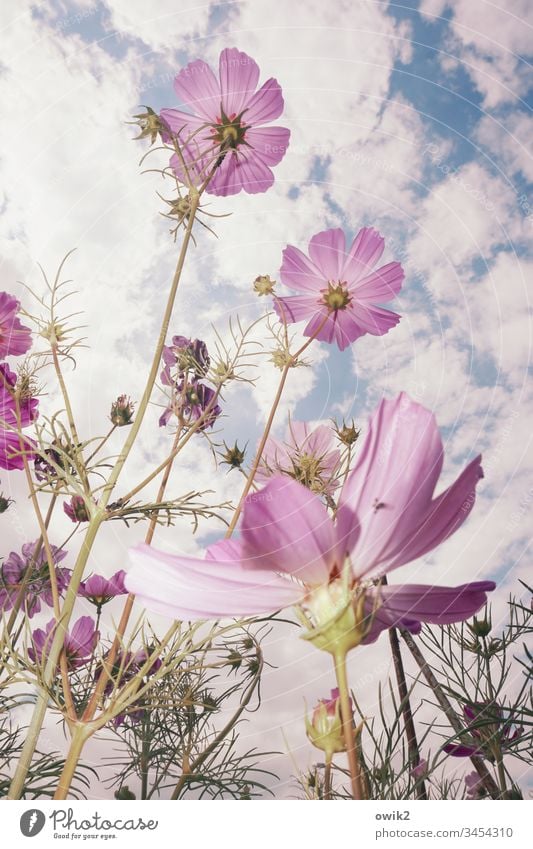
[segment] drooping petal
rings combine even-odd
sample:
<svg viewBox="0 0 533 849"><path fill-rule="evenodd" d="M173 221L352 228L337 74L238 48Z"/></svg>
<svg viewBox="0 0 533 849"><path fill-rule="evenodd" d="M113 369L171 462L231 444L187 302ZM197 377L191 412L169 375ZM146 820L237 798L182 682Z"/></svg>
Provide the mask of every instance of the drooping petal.
<svg viewBox="0 0 533 849"><path fill-rule="evenodd" d="M343 230L339 228L324 231L317 234L312 237L309 243L309 255L311 259L317 267L323 274L326 281L341 281L341 274L345 261L345 252L346 248L345 235Z"/></svg>
<svg viewBox="0 0 533 849"><path fill-rule="evenodd" d="M384 240L380 233L375 229L371 227L367 227L361 229L355 238L347 255L342 271L343 279L350 283L355 283L363 276L369 274L383 253L384 247Z"/></svg>
<svg viewBox="0 0 533 849"><path fill-rule="evenodd" d="M227 117L238 115L248 104L257 88L260 72L258 65L251 57L235 48L226 48L221 53L219 61L219 69L222 106Z"/></svg>
<svg viewBox="0 0 533 849"><path fill-rule="evenodd" d="M241 528L244 553L250 558L248 568L256 568L289 573L307 583L315 585L327 582L335 556L335 538L333 522L319 498L305 487L287 476L275 475L265 488L248 496L244 507Z"/></svg>
<svg viewBox="0 0 533 849"><path fill-rule="evenodd" d="M318 297L321 289L325 289L327 281L322 273L308 257L296 247L288 246L283 252L283 258L280 273L281 279L284 284L290 288L313 293Z"/></svg>
<svg viewBox="0 0 533 849"><path fill-rule="evenodd" d="M392 585L380 586L368 591L366 609L369 614L375 606L377 615L373 618L371 631L364 640L365 643L373 642L382 630L392 627L405 627L402 623L411 621L442 625L463 621L471 617L487 603L487 593L495 589L495 583L491 581L479 581L455 587L448 587L425 585Z"/></svg>
<svg viewBox="0 0 533 849"><path fill-rule="evenodd" d="M168 554L144 545L129 550L129 554L132 565L126 575L125 585L129 592L134 593L145 606L156 613L183 620L199 620L223 617L246 616L272 612L295 603L302 597L302 589L296 584L270 571L245 569L239 561L203 560Z"/></svg>
<svg viewBox="0 0 533 849"><path fill-rule="evenodd" d="M290 131L283 127L264 127L260 128L247 130L245 138L247 143L253 150L255 154L259 155L264 163L269 166L275 166L282 160L287 150L290 136Z"/></svg>
<svg viewBox="0 0 533 849"><path fill-rule="evenodd" d="M382 573L411 559L407 557L399 562L398 557L417 533L426 516L442 468L443 456L442 442L433 414L402 392L394 401L382 400L372 418L355 466L344 485L339 502L339 513L345 508L357 516L362 531L352 555L355 574L360 577L376 573Z"/></svg>
<svg viewBox="0 0 533 849"><path fill-rule="evenodd" d="M177 74L174 84L175 91L180 101L190 107L193 112L212 124L220 114L221 93L219 84L210 66L202 60L196 60L190 63Z"/></svg>
<svg viewBox="0 0 533 849"><path fill-rule="evenodd" d="M248 101L243 117L245 123L255 126L259 126L267 122L277 119L281 114L283 110L284 104L281 87L275 78L270 78L261 87Z"/></svg>

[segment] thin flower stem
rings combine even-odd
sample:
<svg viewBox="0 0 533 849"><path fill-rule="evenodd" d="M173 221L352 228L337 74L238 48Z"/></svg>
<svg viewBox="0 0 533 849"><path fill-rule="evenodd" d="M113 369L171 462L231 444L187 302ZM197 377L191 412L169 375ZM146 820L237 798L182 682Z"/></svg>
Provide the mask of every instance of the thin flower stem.
<svg viewBox="0 0 533 849"><path fill-rule="evenodd" d="M352 796L356 801L364 798L360 766L358 761L353 722L353 717L350 705L350 699L346 665L346 653L334 655L335 671L339 693L344 741L348 759L351 782Z"/></svg>
<svg viewBox="0 0 533 849"><path fill-rule="evenodd" d="M59 800L67 798L68 792L78 764L81 753L87 739L90 734L90 729L83 723L77 723L73 728L70 748L60 777L58 786L54 795L54 799Z"/></svg>
<svg viewBox="0 0 533 849"><path fill-rule="evenodd" d="M87 466L90 461L91 461L102 448L109 439L116 429L118 425L112 425L112 426L106 435L102 438L97 446L86 460L85 465Z"/></svg>
<svg viewBox="0 0 533 849"><path fill-rule="evenodd" d="M246 483L240 498L239 503L234 513L226 534L226 538L231 537L236 526L243 508L246 499L252 487L261 459L283 392L290 369L297 364L298 359L314 340L322 328L329 317L327 313L324 319L319 326L313 335L298 349L296 353L290 356L284 366L273 403Z"/></svg>
<svg viewBox="0 0 533 849"><path fill-rule="evenodd" d="M332 759L332 755L330 752L326 752L325 757L324 784L324 800L331 800L331 779Z"/></svg>
<svg viewBox="0 0 533 849"><path fill-rule="evenodd" d="M508 790L500 740L496 739L496 744L494 747L494 755L498 777L500 782L501 798L508 798ZM483 636L484 657L486 670L486 675L491 703L491 709L495 709L496 705L496 695L493 684L492 679L490 661L490 654L488 648L486 636Z"/></svg>
<svg viewBox="0 0 533 849"><path fill-rule="evenodd" d="M449 722L456 734L461 734L464 729L452 706L421 651L410 633L404 629L399 629L400 635L408 647ZM471 755L470 759L483 784L492 799L500 798L500 789L489 772L482 758L476 755Z"/></svg>
<svg viewBox="0 0 533 849"><path fill-rule="evenodd" d="M9 798L18 799L22 794L26 778L45 717L48 703L47 688L52 684L63 644L64 635L72 614L79 586L93 545L101 525L106 517L105 509L138 434L147 409L159 369L161 357L188 248L191 238L193 226L200 199L199 193L195 191L191 198L191 209L174 276L172 282L151 367L144 392L135 418L121 451L102 493L98 507L93 512L72 575L67 591L59 624L54 637L45 669L44 680L34 710L26 738L9 791Z"/></svg>

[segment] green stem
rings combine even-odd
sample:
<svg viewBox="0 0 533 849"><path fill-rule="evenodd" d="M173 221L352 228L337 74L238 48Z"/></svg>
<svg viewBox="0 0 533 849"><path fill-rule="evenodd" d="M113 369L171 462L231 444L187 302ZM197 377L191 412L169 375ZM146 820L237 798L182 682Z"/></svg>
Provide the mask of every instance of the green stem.
<svg viewBox="0 0 533 849"><path fill-rule="evenodd" d="M83 723L79 723L74 726L70 748L60 779L59 783L54 795L54 800L63 800L67 798L71 783L84 745L89 735L87 726Z"/></svg>
<svg viewBox="0 0 533 849"><path fill-rule="evenodd" d="M360 766L358 761L353 723L353 717L351 707L346 665L346 652L334 655L335 671L339 692L343 733L349 765L352 793L352 797L356 800L364 799Z"/></svg>
<svg viewBox="0 0 533 849"><path fill-rule="evenodd" d="M106 518L105 508L139 432L158 374L162 352L170 321L197 210L199 203L199 194L195 193L191 200L191 210L170 291L152 364L145 389L135 418L116 463L105 486L98 506L91 517L84 541L78 556L67 591L64 604L46 665L43 684L40 691L21 754L10 788L8 798L16 799L20 798L46 713L48 702L48 689L53 682L66 631L72 614L78 590L88 558L101 524Z"/></svg>
<svg viewBox="0 0 533 849"><path fill-rule="evenodd" d="M331 777L332 759L332 755L329 751L325 755L324 785L324 800L331 800Z"/></svg>

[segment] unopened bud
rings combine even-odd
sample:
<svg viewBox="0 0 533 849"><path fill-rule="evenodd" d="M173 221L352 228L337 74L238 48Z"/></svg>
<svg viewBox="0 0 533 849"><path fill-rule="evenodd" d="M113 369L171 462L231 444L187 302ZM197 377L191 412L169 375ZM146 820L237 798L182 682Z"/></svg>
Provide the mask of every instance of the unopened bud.
<svg viewBox="0 0 533 849"><path fill-rule="evenodd" d="M339 693L338 689L333 689L331 693L330 699L320 699L312 714L311 722L306 716L306 735L312 744L330 756L334 753L346 751L341 715Z"/></svg>
<svg viewBox="0 0 533 849"><path fill-rule="evenodd" d="M237 441L231 449L224 441L224 446L226 449L225 453L221 455L222 457L222 462L232 468L241 468L245 457L245 450L238 449Z"/></svg>
<svg viewBox="0 0 533 849"><path fill-rule="evenodd" d="M130 397L125 395L120 395L115 402L112 403L110 415L110 419L114 426L120 427L131 424L134 410L134 405L131 401Z"/></svg>
<svg viewBox="0 0 533 849"><path fill-rule="evenodd" d="M150 137L151 143L152 145L157 139L158 135L164 127L158 115L149 107L145 107L147 112L132 116L137 120L133 123L137 123L141 131L139 135L133 138L136 140Z"/></svg>
<svg viewBox="0 0 533 849"><path fill-rule="evenodd" d="M356 429L354 421L348 426L343 419L342 427L336 424L335 427L338 439L345 445L350 446L356 443L361 431Z"/></svg>
<svg viewBox="0 0 533 849"><path fill-rule="evenodd" d="M270 275L259 275L255 280L253 284L254 291L260 296L269 295L273 293L276 281L271 280Z"/></svg>

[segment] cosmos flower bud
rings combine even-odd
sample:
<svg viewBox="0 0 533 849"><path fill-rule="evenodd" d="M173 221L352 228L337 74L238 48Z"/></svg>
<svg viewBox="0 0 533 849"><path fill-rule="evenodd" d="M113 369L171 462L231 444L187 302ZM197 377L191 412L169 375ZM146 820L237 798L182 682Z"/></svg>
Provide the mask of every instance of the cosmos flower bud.
<svg viewBox="0 0 533 849"><path fill-rule="evenodd" d="M134 410L134 405L131 401L130 397L123 394L119 396L116 401L112 403L110 415L110 419L113 425L120 427L131 424Z"/></svg>
<svg viewBox="0 0 533 849"><path fill-rule="evenodd" d="M492 624L490 616L486 615L483 619L479 619L476 617L473 618L472 623L467 623L468 627L474 635L482 638L488 636L492 628Z"/></svg>
<svg viewBox="0 0 533 849"><path fill-rule="evenodd" d="M226 449L225 453L221 455L222 457L222 462L232 468L241 468L245 457L245 450L238 449L237 441L231 449L224 441L224 446Z"/></svg>
<svg viewBox="0 0 533 849"><path fill-rule="evenodd" d="M315 747L325 752L328 757L335 753L346 751L345 743L342 728L342 724L339 693L339 689L333 689L329 699L323 699L319 700L314 710L310 722L307 716L305 720L307 737Z"/></svg>
<svg viewBox="0 0 533 849"><path fill-rule="evenodd" d="M131 791L127 785L123 785L120 789L116 790L114 794L115 799L120 800L135 800L136 798L135 794Z"/></svg>
<svg viewBox="0 0 533 849"><path fill-rule="evenodd" d="M253 284L254 291L260 296L269 295L273 293L276 281L271 280L270 275L259 275L255 280Z"/></svg>
<svg viewBox="0 0 533 849"><path fill-rule="evenodd" d="M356 429L353 419L349 427L343 419L342 427L336 424L335 423L335 428L339 441L348 447L356 443L361 431Z"/></svg>
<svg viewBox="0 0 533 849"><path fill-rule="evenodd" d="M133 116L136 120L132 123L137 123L141 131L139 135L133 138L136 140L149 137L152 145L154 144L161 130L165 130L165 126L161 121L157 113L149 107L144 107L147 111Z"/></svg>
<svg viewBox="0 0 533 849"><path fill-rule="evenodd" d="M73 495L69 502L64 502L63 507L65 513L71 520L71 521L76 523L89 521L90 517L83 497L78 495Z"/></svg>

